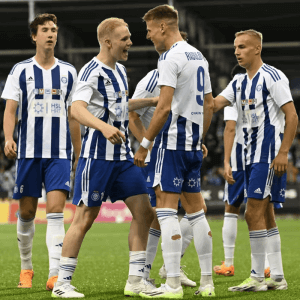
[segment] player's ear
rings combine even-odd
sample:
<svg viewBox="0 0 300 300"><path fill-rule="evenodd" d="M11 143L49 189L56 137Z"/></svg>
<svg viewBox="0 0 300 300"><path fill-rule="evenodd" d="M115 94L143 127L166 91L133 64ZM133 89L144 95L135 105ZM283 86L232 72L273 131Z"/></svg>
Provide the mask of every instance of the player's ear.
<svg viewBox="0 0 300 300"><path fill-rule="evenodd" d="M163 34L164 33L166 29L166 25L165 21L161 21L160 26L160 30Z"/></svg>
<svg viewBox="0 0 300 300"><path fill-rule="evenodd" d="M32 34L31 37L34 42L36 42L36 35Z"/></svg>
<svg viewBox="0 0 300 300"><path fill-rule="evenodd" d="M108 38L107 37L104 41L104 42L109 49L112 47L112 44L110 39Z"/></svg>
<svg viewBox="0 0 300 300"><path fill-rule="evenodd" d="M259 44L258 44L255 49L255 53L256 55L260 55L262 50L262 46Z"/></svg>

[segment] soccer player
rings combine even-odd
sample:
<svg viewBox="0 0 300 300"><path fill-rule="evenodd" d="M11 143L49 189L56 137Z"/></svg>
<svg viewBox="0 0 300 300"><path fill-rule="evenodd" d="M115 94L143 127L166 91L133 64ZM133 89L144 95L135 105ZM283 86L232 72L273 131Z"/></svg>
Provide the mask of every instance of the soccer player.
<svg viewBox="0 0 300 300"><path fill-rule="evenodd" d="M46 213L47 217L47 228L46 239L49 255L49 278L46 285L47 290L52 290L54 283L57 279L63 239L65 234L63 210L67 196L70 191L70 178L72 154L71 139L73 144L75 155L75 164L77 164L81 145L81 140L79 123L71 116L71 102L77 76L76 69L72 65L54 57L54 49L56 44L58 31L56 15L51 14L40 14L30 24L31 38L36 47L36 56L16 64L9 74L1 97L7 100L4 116L5 153L8 158L12 159L17 158L16 165L16 179L13 198L19 200L19 213L17 223L17 236L21 262L21 270L19 288L31 288L33 275L32 256L32 245L35 229L34 220L37 208L38 200L41 196L42 184L44 184L47 195ZM13 141L13 134L15 126L15 115L18 106L18 144Z"/></svg>
<svg viewBox="0 0 300 300"><path fill-rule="evenodd" d="M204 205L201 201L200 186L200 169L202 161L201 141L205 136L210 124L213 111L213 100L207 62L201 53L182 39L178 27L178 13L173 7L166 5L161 5L147 12L143 18L147 26L147 38L153 42L157 51L166 50L160 57L158 63L158 70L159 74L158 85L161 89L158 104L146 133L135 156L135 164L141 167L145 166L144 162L151 144L155 137L155 143L153 149L157 149L157 155L151 155L151 159L155 159L154 169L150 168L150 173L154 178L153 186L157 197L157 206L156 211L161 230L164 262L167 272L167 283L153 292L139 294L144 297L183 298L183 292L180 280L180 261L182 242L180 227L177 217L178 198L182 191L186 199L181 199L194 233L194 241L201 267L201 277L200 286L197 292L204 296L215 296L212 278L212 235L203 210Z"/></svg>
<svg viewBox="0 0 300 300"><path fill-rule="evenodd" d="M153 262L155 258L158 244L161 233L160 227L156 215L156 196L154 191L152 188L152 181L148 175L148 172L150 161L148 161L148 166L141 169L147 185L148 194L150 199L151 205L154 211L154 219L150 227L146 253L146 260L144 270L144 278L149 280L149 277ZM144 134L148 128L155 109L155 107L146 107L129 113L129 128L138 141L141 142L144 136ZM160 93L160 90L157 86L158 78L158 70L154 69L147 74L137 85L134 93L132 99L158 97ZM192 229L188 222L187 218L182 218L180 224L183 242L182 245L182 253L181 257L183 256L186 249L189 245L193 237ZM195 287L196 283L188 278L181 266L180 271L180 276L181 284L185 286ZM162 278L166 278L166 273L164 265L160 270L159 274ZM187 41L187 33L180 31L183 40ZM159 51L160 55L166 51Z"/></svg>
<svg viewBox="0 0 300 300"><path fill-rule="evenodd" d="M269 288L281 290L287 289L287 283L284 277L282 264L280 236L275 220L273 202L283 203L285 199L284 195L286 184L286 172L288 160L288 152L294 138L298 122L298 118L289 87L289 83L284 73L277 69L264 63L261 58L262 42L262 34L254 30L248 30L235 33L236 37L234 42L235 54L239 64L246 69L247 74L237 74L222 93L215 98L215 111L235 102L240 116L241 114L244 137L245 173L245 183L247 195L247 206L245 214L250 236L251 256L251 276L238 286L230 287L228 291L265 291ZM264 278L264 259L267 251L271 274L271 278L266 282Z"/></svg>
<svg viewBox="0 0 300 300"><path fill-rule="evenodd" d="M129 240L130 255L128 280L124 290L125 296L136 296L143 290L148 291L154 289L150 283L142 278L146 257L146 248L150 225L153 219L153 214L148 198L146 186L140 169L134 165L128 137L128 86L125 66L116 62L128 60L128 51L132 44L128 27L124 20L116 18L110 18L101 22L96 30L100 47L100 53L83 67L79 73L77 85L73 100L72 108L74 116L80 123L86 126L86 132L84 137L75 180L75 188L73 204L77 205L73 221L65 237L63 246L58 279L52 293L52 297L67 298L81 298L85 296L74 290L75 288L70 284L76 267L78 254L85 235L93 223L99 212L101 204L110 196L110 201L123 200L131 212L133 217L130 229ZM134 104L131 108L136 109Z"/></svg>

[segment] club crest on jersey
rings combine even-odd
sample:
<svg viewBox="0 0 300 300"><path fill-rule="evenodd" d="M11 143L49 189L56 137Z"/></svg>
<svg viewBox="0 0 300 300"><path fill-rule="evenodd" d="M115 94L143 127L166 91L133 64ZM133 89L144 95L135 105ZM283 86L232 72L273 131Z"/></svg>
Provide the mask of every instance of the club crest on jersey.
<svg viewBox="0 0 300 300"><path fill-rule="evenodd" d="M68 82L67 77L63 76L61 79L61 82L65 84Z"/></svg>
<svg viewBox="0 0 300 300"><path fill-rule="evenodd" d="M259 84L258 86L257 84L256 91L258 91L258 92L262 90L262 84Z"/></svg>

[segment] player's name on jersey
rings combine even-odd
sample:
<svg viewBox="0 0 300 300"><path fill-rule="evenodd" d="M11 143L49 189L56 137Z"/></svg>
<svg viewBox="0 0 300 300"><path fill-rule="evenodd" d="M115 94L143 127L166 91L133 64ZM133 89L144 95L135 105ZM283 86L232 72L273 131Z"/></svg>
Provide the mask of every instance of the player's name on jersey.
<svg viewBox="0 0 300 300"><path fill-rule="evenodd" d="M241 100L242 107L243 106L244 106L248 104L248 105L252 105L257 103L257 99L253 98L255 99L247 99Z"/></svg>
<svg viewBox="0 0 300 300"><path fill-rule="evenodd" d="M39 88L41 89L34 89L34 94L37 95L49 94L49 95L53 94L51 95L60 95L62 94L62 90L60 89L45 89Z"/></svg>

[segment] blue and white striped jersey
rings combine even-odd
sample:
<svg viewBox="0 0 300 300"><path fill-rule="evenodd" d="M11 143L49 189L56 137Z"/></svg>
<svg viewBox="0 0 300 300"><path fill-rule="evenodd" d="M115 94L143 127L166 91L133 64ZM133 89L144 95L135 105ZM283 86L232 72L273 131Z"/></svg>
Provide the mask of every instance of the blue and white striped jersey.
<svg viewBox="0 0 300 300"><path fill-rule="evenodd" d="M224 108L224 121L228 121L231 120L236 122L235 135L234 141L233 142L230 160L231 168L232 166L232 171L243 171L244 169L244 156L242 155L243 141L243 136L242 119L237 110L236 103L232 106L228 106Z"/></svg>
<svg viewBox="0 0 300 300"><path fill-rule="evenodd" d="M151 71L141 80L140 80L136 87L135 91L132 97L132 99L150 98L159 96L160 92L160 90L157 86L158 78L158 70L156 69ZM142 122L146 129L148 129L151 120L153 116L154 110L155 112L155 107L147 107L136 110L136 113L139 115Z"/></svg>
<svg viewBox="0 0 300 300"><path fill-rule="evenodd" d="M232 103L237 103L238 113L241 115L244 138L244 146L245 164L247 165L258 162L271 163L279 151L283 137L285 122L285 116L280 107L289 102L293 101L289 86L289 82L284 73L277 69L266 64L263 64L254 77L250 80L247 74L237 74L222 93L220 95L224 97Z"/></svg>
<svg viewBox="0 0 300 300"><path fill-rule="evenodd" d="M158 87L167 86L175 88L171 107L171 111L167 120L163 128L155 140L155 147L173 150L181 150L186 151L201 150L201 144L203 129L203 111L204 95L212 92L208 68L208 64L201 52L184 41L179 41L173 45L170 49L161 55L158 62L159 79L158 80Z"/></svg>
<svg viewBox="0 0 300 300"><path fill-rule="evenodd" d="M41 67L33 57L17 64L13 67L8 77L1 97L5 99L10 99L18 102L19 106L18 113L18 131L17 158L52 158L71 159L72 148L68 120L68 108L71 104L73 94L77 78L77 73L75 68L70 64L55 58L55 63L50 69L46 70Z"/></svg>
<svg viewBox="0 0 300 300"><path fill-rule="evenodd" d="M112 69L94 57L91 61L86 64L81 70L79 74L76 89L73 98L73 102L80 100L88 103L87 110L98 118L107 123L118 128L126 137L125 143L115 145L108 141L100 131L87 127L82 143L81 153L80 157L108 160L112 161L131 160L133 156L130 147L130 142L128 138L128 125L129 121L128 112L128 87L126 70L123 65L116 63L116 68Z"/></svg>

